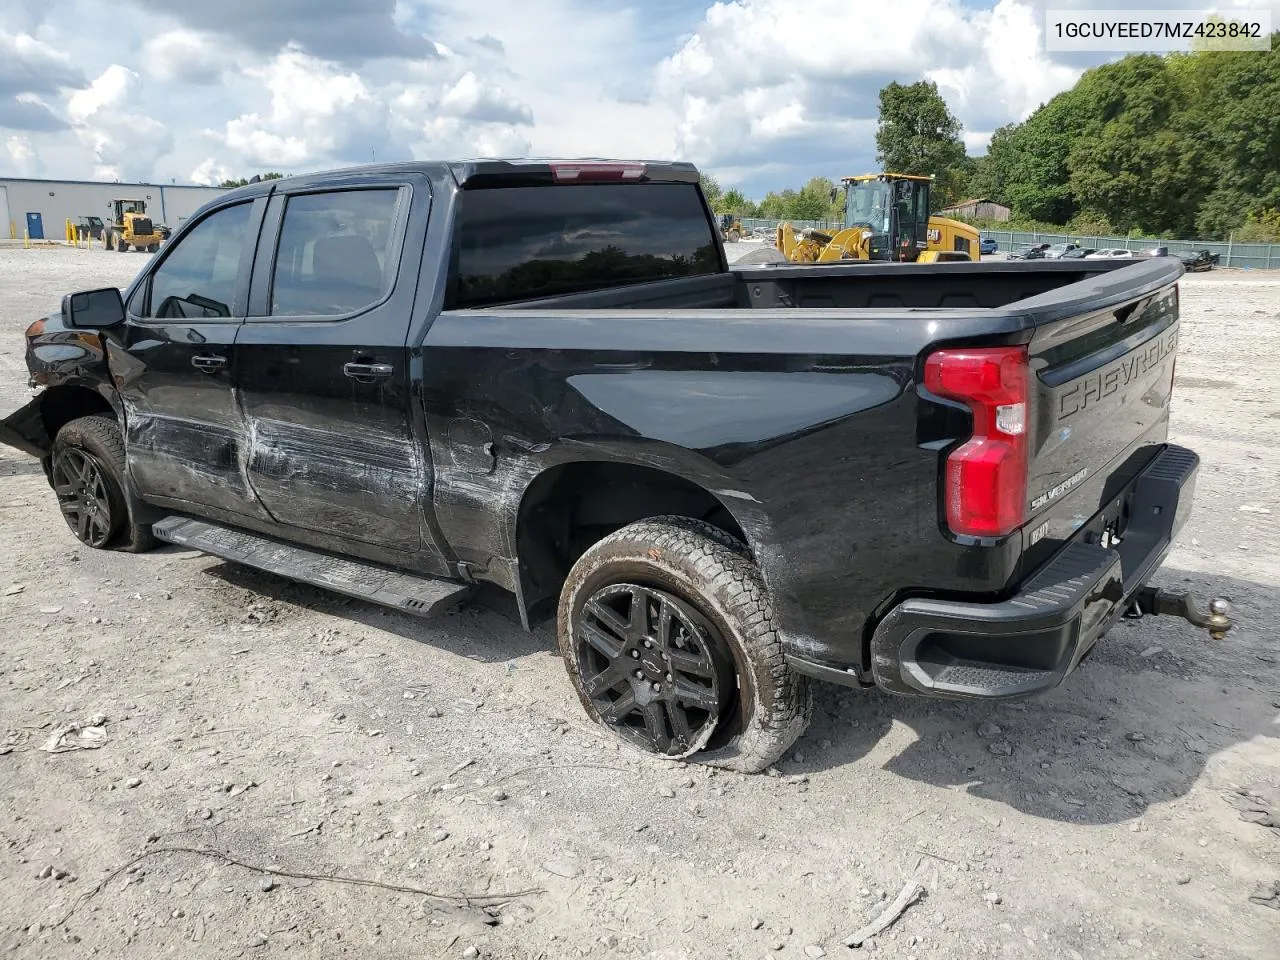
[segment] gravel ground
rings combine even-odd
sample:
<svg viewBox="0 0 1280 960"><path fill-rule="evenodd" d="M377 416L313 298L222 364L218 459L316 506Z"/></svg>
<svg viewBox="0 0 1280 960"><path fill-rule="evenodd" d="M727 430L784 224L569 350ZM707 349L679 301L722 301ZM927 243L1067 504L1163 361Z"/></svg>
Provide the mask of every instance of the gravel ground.
<svg viewBox="0 0 1280 960"><path fill-rule="evenodd" d="M1259 886L1280 881L1280 833L1258 809L1280 821L1280 693L1273 625L1280 612L1280 398L1280 277L1222 271L1187 277L1172 436L1202 454L1196 511L1157 582L1234 600L1240 624L1221 645L1171 620L1122 623L1067 685L1036 701L1006 705L934 704L820 686L816 723L772 776L746 777L651 759L618 748L584 721L545 629L528 636L499 615L474 608L428 623L172 548L137 557L82 549L65 529L35 462L0 448L0 952L19 957L159 956L500 957L791 958L852 955L843 943L915 877L927 891L892 927L860 948L888 958L1209 958L1280 959L1280 911L1249 899ZM69 290L127 281L144 259L98 251L0 249L0 412L26 397L20 331ZM58 726L105 715L105 743L52 755L38 749ZM332 882L332 874L389 886ZM470 904L426 894L480 896Z"/></svg>

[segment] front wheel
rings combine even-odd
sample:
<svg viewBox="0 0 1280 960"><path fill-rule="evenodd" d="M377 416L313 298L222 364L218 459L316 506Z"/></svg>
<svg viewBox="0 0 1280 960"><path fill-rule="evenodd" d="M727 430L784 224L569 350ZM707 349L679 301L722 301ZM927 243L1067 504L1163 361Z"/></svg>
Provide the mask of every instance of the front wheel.
<svg viewBox="0 0 1280 960"><path fill-rule="evenodd" d="M73 420L58 430L52 449L50 478L64 519L74 535L83 543L96 549L118 548L130 552L142 552L157 544L149 525L134 523L124 490L125 450L119 427L113 419L95 414Z"/></svg>
<svg viewBox="0 0 1280 960"><path fill-rule="evenodd" d="M805 730L813 710L808 680L787 667L761 574L743 544L709 524L683 517L661 517L634 523L597 542L575 563L562 590L558 613L558 642L569 673L588 716L631 745L666 757L691 759L746 773L760 772L779 758Z"/></svg>

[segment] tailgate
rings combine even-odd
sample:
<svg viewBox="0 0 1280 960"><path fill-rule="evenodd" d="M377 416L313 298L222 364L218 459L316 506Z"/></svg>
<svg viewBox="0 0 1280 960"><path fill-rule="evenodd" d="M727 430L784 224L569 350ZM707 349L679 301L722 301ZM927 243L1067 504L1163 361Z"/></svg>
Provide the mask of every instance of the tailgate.
<svg viewBox="0 0 1280 960"><path fill-rule="evenodd" d="M1113 510L1101 526L1121 536L1125 519L1115 497L1161 449L1166 439L1179 327L1178 288L1172 284L1119 305L1057 320L1038 327L1029 347L1032 372L1027 484L1027 521L1024 527L1024 571L1035 569L1100 510Z"/></svg>

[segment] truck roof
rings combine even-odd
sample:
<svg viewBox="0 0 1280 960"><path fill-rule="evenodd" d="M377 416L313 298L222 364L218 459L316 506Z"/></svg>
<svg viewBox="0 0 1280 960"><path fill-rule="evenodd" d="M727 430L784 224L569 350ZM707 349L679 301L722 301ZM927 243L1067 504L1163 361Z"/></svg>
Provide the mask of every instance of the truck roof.
<svg viewBox="0 0 1280 960"><path fill-rule="evenodd" d="M629 180L697 183L699 179L698 169L692 163L667 161L623 160L600 158L485 158L447 161L412 161L352 166L315 172L287 178L291 185L330 182L354 175L418 173L437 178L450 177L460 186L483 181L536 181L556 178L557 169L562 170L559 179L576 179L562 176L564 169L578 167L585 171L624 168L629 171L640 170L639 175L620 178ZM257 195L267 192L277 180L265 180L238 188L233 192L239 195ZM584 176L583 180L597 178Z"/></svg>

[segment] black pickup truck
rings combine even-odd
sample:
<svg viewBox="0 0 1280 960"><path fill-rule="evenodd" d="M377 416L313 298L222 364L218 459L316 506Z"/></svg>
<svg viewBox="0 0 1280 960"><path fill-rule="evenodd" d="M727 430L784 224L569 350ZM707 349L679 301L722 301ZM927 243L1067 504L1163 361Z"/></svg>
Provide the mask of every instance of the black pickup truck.
<svg viewBox="0 0 1280 960"><path fill-rule="evenodd" d="M1220 634L1230 621L1145 586L1190 512L1197 455L1165 441L1179 328L1177 259L730 267L693 166L659 163L478 161L374 166L255 184L221 195L188 220L128 288L77 292L26 331L34 399L0 425L0 439L41 459L71 532L90 547L141 550L163 540L424 616L473 592L509 591L526 626L554 617L559 646L587 714L640 748L750 771L764 769L791 745L811 716L810 677L923 697L1008 699L1057 686L1123 613L1175 612Z"/></svg>

